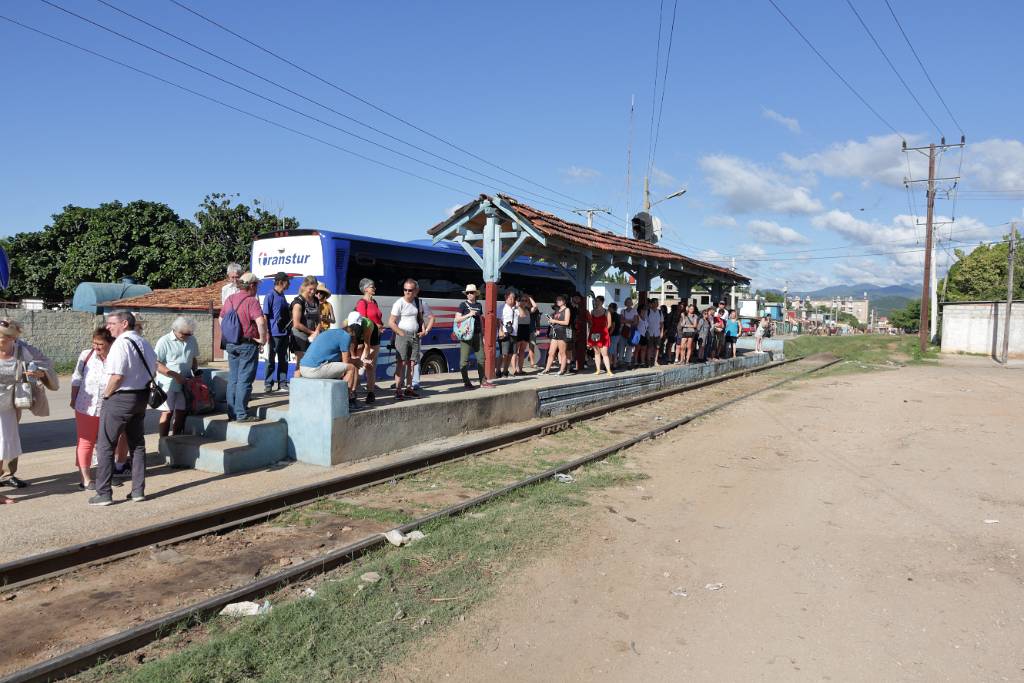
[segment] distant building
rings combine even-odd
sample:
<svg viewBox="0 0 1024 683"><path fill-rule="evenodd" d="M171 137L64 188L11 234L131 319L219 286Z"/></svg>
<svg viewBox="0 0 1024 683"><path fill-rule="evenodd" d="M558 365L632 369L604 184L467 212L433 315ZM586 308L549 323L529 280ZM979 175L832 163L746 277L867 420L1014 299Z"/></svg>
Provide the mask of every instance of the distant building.
<svg viewBox="0 0 1024 683"><path fill-rule="evenodd" d="M632 296L632 285L628 283L610 282L597 282L592 285L591 290L594 296L604 296L606 306L611 303L615 303L620 310L623 308L624 301Z"/></svg>
<svg viewBox="0 0 1024 683"><path fill-rule="evenodd" d="M846 313L856 318L859 323L866 324L869 322L869 299L865 296L864 298L842 297L827 299L806 299L804 303L809 303L813 312L819 307L823 307L827 312L831 312L835 308L840 313Z"/></svg>

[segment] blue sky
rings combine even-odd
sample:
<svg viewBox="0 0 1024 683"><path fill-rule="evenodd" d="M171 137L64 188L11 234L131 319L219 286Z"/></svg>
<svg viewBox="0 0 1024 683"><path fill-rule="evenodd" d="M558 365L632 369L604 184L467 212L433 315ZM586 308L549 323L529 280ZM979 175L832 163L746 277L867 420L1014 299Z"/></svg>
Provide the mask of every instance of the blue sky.
<svg viewBox="0 0 1024 683"><path fill-rule="evenodd" d="M205 55L92 0L52 0L64 7L302 111L473 179L458 179L363 142L221 83L34 0L5 4L1 13L255 113L454 188L443 188L344 154L0 21L4 141L0 180L0 235L41 228L65 204L92 206L114 199L163 201L187 217L208 192L236 192L298 218L301 224L412 240L476 193L500 189L540 208L566 215L576 199L626 215L626 158L630 99L636 97L631 208L637 210L648 153L660 2L389 3L182 1L355 94L548 189L541 189L423 135L260 52L165 0L109 2L353 118L473 169L457 168L361 127ZM655 208L666 227L665 246L726 264L731 259L759 285L806 289L839 282L918 282L922 231L911 216L925 211L921 185L911 202L901 184L907 170L899 139L925 145L939 135L900 84L844 1L776 0L788 16L899 133L890 131L827 70L766 0L739 3L679 3L652 184L655 200L685 185L689 193ZM1024 4L985 1L970 8L945 0L889 0L968 139L955 225L940 227L939 264L948 265L950 246L1004 235L1007 221L1021 216L1021 202L992 198L1023 197L1024 163L1019 117L1023 96L1013 84ZM854 5L950 142L960 134L933 93L882 0L854 0ZM941 175L952 175L961 164L959 149L942 158ZM665 0L661 55L664 62L673 2ZM914 155L911 175L925 176L924 156ZM936 214L951 216L952 201L939 200ZM510 188L517 184L545 198Z"/></svg>

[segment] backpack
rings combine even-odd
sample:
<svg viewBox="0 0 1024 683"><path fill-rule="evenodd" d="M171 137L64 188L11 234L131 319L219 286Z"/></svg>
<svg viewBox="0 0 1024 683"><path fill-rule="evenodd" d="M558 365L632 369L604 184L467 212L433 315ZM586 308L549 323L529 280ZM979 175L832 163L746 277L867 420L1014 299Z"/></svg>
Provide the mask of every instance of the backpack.
<svg viewBox="0 0 1024 683"><path fill-rule="evenodd" d="M242 329L242 324L237 312L236 308L232 307L223 312L221 320L221 341L225 344L240 344L245 338Z"/></svg>
<svg viewBox="0 0 1024 683"><path fill-rule="evenodd" d="M183 388L187 403L187 413L196 415L209 413L215 410L214 400L208 387L199 377L194 377L185 381Z"/></svg>
<svg viewBox="0 0 1024 683"><path fill-rule="evenodd" d="M767 338L772 336L772 324L770 321L769 323L765 328L763 332L763 337Z"/></svg>

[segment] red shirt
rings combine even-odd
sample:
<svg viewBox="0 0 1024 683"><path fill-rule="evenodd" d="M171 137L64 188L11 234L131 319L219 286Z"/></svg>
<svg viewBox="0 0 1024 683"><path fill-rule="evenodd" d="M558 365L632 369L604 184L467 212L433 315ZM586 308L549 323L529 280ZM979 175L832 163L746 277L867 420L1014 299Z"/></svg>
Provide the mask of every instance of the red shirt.
<svg viewBox="0 0 1024 683"><path fill-rule="evenodd" d="M264 316L258 299L247 291L243 290L228 297L221 312L221 318L225 311L233 309L237 311L244 337L258 342L260 338L256 320Z"/></svg>
<svg viewBox="0 0 1024 683"><path fill-rule="evenodd" d="M383 328L382 312L375 300L360 299L356 305L356 311L361 315L369 319L379 328Z"/></svg>

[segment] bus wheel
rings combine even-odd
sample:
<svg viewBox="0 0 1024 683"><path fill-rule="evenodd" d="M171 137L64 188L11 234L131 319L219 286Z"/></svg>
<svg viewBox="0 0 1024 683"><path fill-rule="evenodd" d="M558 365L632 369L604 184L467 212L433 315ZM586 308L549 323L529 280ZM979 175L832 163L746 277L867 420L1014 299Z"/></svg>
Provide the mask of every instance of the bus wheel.
<svg viewBox="0 0 1024 683"><path fill-rule="evenodd" d="M443 355L439 352L435 351L431 351L425 355L421 363L421 370L422 374L439 374L446 373L448 369L447 363Z"/></svg>

